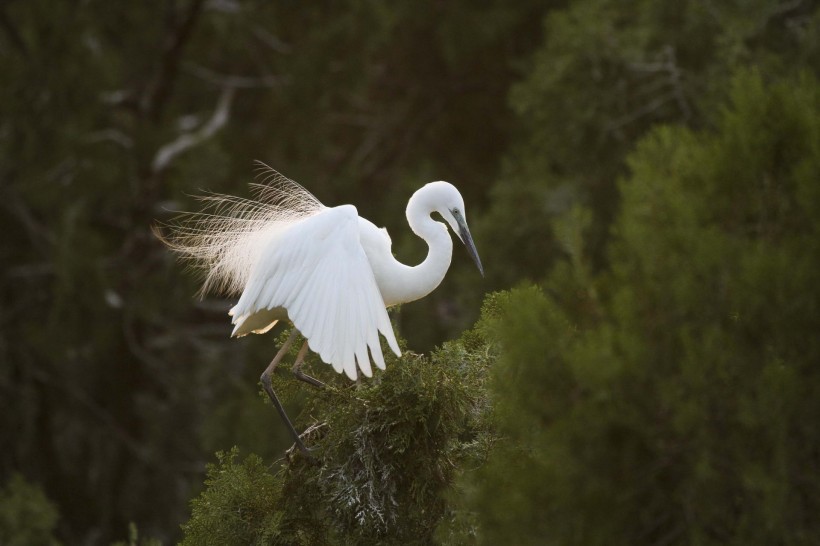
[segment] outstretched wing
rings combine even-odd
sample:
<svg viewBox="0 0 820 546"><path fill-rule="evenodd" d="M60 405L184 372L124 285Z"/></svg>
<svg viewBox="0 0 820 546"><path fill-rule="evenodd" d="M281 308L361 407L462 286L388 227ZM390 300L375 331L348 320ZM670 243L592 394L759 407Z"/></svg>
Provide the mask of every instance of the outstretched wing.
<svg viewBox="0 0 820 546"><path fill-rule="evenodd" d="M309 347L338 372L344 371L349 378L357 379L357 366L366 377L372 376L370 357L381 370L386 367L380 346L379 333L383 334L394 353L401 355L384 304L369 262L360 242L357 211L352 205L325 209L290 225L285 231L273 234L260 248L262 253L254 267L238 303L230 312L237 330L254 314L283 307L297 329L307 338Z"/></svg>

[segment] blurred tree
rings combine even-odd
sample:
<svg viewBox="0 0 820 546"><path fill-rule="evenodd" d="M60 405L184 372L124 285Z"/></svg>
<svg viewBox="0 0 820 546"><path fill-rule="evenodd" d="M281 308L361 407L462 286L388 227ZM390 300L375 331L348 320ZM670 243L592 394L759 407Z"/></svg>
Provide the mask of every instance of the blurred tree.
<svg viewBox="0 0 820 546"><path fill-rule="evenodd" d="M619 200L613 180L626 169L625 156L656 122L682 122L696 128L709 126L735 65L757 64L764 80L819 65L816 2L614 2L603 0L501 2L393 3L359 0L321 6L243 0L167 0L112 9L107 2L8 1L0 4L0 231L0 260L5 265L0 282L0 436L0 483L17 471L41 487L61 513L56 534L66 543L109 544L135 522L144 535L172 542L187 514L185 503L199 486L209 453L235 445L268 461L288 443L285 432L251 387L275 348L271 335L234 343L227 340L226 302L215 298L192 303L195 284L150 235L149 225L172 210L195 207L185 195L204 189L243 194L255 158L263 159L304 184L328 204L355 202L363 215L391 229L399 257L410 262L422 253L400 214L412 190L431 179L450 179L464 192L472 224L485 217L476 239L493 287L504 287L522 278L543 279L556 256L568 257L574 268L561 267L550 279L564 279L571 299L583 264L585 279L594 279L607 262L607 234ZM487 285L479 285L468 258L455 254L454 272L431 298L402 308L398 326L412 348L424 350L463 329ZM402 497L426 539L437 521L453 519L442 493L452 476L432 477L434 512L411 512L417 499ZM324 524L350 537L344 514L334 514ZM314 408L316 397L291 396L294 407ZM329 439L340 450L330 459L340 466L350 454ZM554 233L554 219L574 210ZM346 434L340 421L333 434ZM522 80L510 97L510 84Z"/></svg>
<svg viewBox="0 0 820 546"><path fill-rule="evenodd" d="M53 536L54 528L59 517L56 509L39 488L26 482L19 474L15 474L0 491L0 544L7 546L56 546L60 544Z"/></svg>
<svg viewBox="0 0 820 546"><path fill-rule="evenodd" d="M804 73L767 82L759 71L742 71L731 80L731 103L719 109L713 130L664 127L652 131L629 157L629 174L621 184L622 204L609 250L610 270L593 276L581 237L589 218L576 213L555 227L571 259L557 267L542 287L518 289L495 303L501 310L485 319L482 331L498 340L502 350L490 384L502 439L487 465L464 477L467 505L473 508L483 544L808 544L817 542L820 489L820 400L815 393L820 382L820 289L815 276L820 267L820 89L816 78Z"/></svg>
<svg viewBox="0 0 820 546"><path fill-rule="evenodd" d="M60 510L59 534L67 543L106 543L134 518L166 538L185 514L184 503L205 465L198 427L204 407L218 396L207 380L224 355L205 344L209 333L192 320L190 283L171 284L161 268L163 259L148 231L160 195L161 169L153 169L154 154L175 134L165 126L169 110L181 107L171 101L181 55L201 12L203 1L169 3L165 13L147 5L120 12L98 4L31 2L6 3L1 9L20 42L3 50L2 125L2 215L4 275L1 288L5 305L0 313L0 384L3 391L1 475L16 469L40 483ZM212 108L216 93L210 91L200 102ZM122 28L143 28L145 33L123 34Z"/></svg>
<svg viewBox="0 0 820 546"><path fill-rule="evenodd" d="M271 31L288 45L288 52L277 57L276 69L288 75L288 84L275 88L275 100L257 103L254 124L236 129L253 136L256 156L270 157L271 165L288 165L286 174L310 188L325 204L355 203L361 215L389 229L397 256L409 263L423 260L424 245L408 230L403 212L411 193L431 180L451 180L462 192L474 218L479 216L487 189L495 178L513 121L506 103L509 87L519 74L516 65L532 51L540 34L540 19L547 8L566 3L528 0L514 4L497 0L478 6L468 1L392 3L389 8L374 0L357 0L328 7L307 9L294 3L271 7ZM397 322L412 348L429 351L433 345L464 330L477 313L458 306L458 286L447 280L441 289L427 298L404 308ZM453 267L474 272L468 259L457 255ZM272 125L282 128L281 143L271 136ZM236 150L232 157L246 157L249 150Z"/></svg>
<svg viewBox="0 0 820 546"><path fill-rule="evenodd" d="M520 279L541 280L564 249L552 234L552 221L580 203L594 213L586 238L590 264L595 270L604 266L611 223L620 203L615 180L626 171L625 156L656 123L679 123L696 129L712 122L712 111L724 100L727 78L739 66L755 65L764 74L775 76L820 66L819 15L816 2L783 2L776 0L715 2L696 0L670 3L662 0L576 0L565 9L550 11L545 20L543 42L524 69L523 79L512 88L510 102L518 117L515 142L490 193L491 208L477 221L476 240L484 243L488 265L488 280L495 289L509 286Z"/></svg>
<svg viewBox="0 0 820 546"><path fill-rule="evenodd" d="M172 210L195 206L184 196L201 188L241 194L252 175L251 160L264 159L306 185L327 203L354 202L376 222L406 230L401 213L411 190L431 179L452 179L474 203L489 184L510 129L505 94L515 75L512 62L537 43L541 15L548 6L534 0L512 7L498 0L477 9L468 2L430 3L428 10L408 1L386 9L382 2L355 0L321 8L253 1L168 0L112 9L107 3L28 0L0 4L0 206L0 259L5 266L0 284L0 443L9 448L0 455L0 481L17 471L42 485L61 513L57 534L67 543L106 544L122 536L132 520L145 535L171 542L187 512L185 502L200 484L208 453L237 444L266 458L288 445L274 414L257 399L253 384L274 350L273 337L228 342L227 303L215 298L194 303L195 284L150 235L149 225ZM401 324L415 346L428 347L465 322L446 296L405 310ZM412 252L412 238L395 237L399 252Z"/></svg>

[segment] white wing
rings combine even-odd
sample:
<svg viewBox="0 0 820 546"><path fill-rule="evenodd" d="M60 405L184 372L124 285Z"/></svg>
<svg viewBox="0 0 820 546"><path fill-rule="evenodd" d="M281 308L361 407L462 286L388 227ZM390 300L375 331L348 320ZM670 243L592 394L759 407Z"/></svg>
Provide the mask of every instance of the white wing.
<svg viewBox="0 0 820 546"><path fill-rule="evenodd" d="M372 373L368 351L379 368L384 370L385 364L379 341L379 331L386 338L391 349L400 357L400 352L374 275L359 238L358 215L354 206L345 205L323 210L296 222L283 231L273 234L265 244L258 247L262 252L250 275L239 302L230 312L237 330L256 312L284 308L297 329L307 338L309 347L338 372L344 371L349 378L357 379L356 362L365 376L370 377Z"/></svg>

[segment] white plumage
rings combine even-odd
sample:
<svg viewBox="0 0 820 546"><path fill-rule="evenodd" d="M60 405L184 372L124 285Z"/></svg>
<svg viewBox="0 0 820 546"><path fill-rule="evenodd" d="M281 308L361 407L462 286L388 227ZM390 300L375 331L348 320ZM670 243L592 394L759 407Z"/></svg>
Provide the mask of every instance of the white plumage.
<svg viewBox="0 0 820 546"><path fill-rule="evenodd" d="M344 371L349 378L357 379L356 363L366 377L372 376L368 348L377 367L384 370L385 364L379 343L378 332L385 337L391 349L400 357L400 352L377 284L359 237L358 215L354 206L344 205L319 211L311 216L298 220L260 246L261 256L254 267L239 301L230 312L235 326L234 335L242 335L254 331L254 324L246 326L248 319L259 313L275 320L286 310L289 319L308 341L310 348L338 372Z"/></svg>
<svg viewBox="0 0 820 546"><path fill-rule="evenodd" d="M289 319L323 361L356 380L358 368L367 378L372 375L371 361L382 370L385 365L378 334L384 336L391 350L401 356L385 307L421 298L439 285L450 264L452 244L446 225L431 219L431 213L439 212L467 247L480 270L481 265L465 221L463 201L457 189L445 182L431 182L415 193L408 204L407 216L411 229L429 244L429 254L422 264L412 267L397 262L392 254L388 233L359 216L352 204L328 208L298 184L263 165L264 181L253 185L256 200L213 194L200 198L207 204L204 212L185 214L170 226L172 235L164 241L173 249L205 269L204 291L218 291L242 295L230 312L236 336L267 332L278 320Z"/></svg>

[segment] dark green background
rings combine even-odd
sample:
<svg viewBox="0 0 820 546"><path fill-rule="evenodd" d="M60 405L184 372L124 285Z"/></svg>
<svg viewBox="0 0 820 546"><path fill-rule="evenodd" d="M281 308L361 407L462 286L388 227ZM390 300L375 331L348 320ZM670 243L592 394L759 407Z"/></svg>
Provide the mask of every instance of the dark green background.
<svg viewBox="0 0 820 546"><path fill-rule="evenodd" d="M290 443L255 382L277 347L275 334L229 341L228 299L196 299L197 282L151 234L151 224L198 206L191 196L203 189L246 196L256 158L303 184L327 205L354 203L362 215L389 229L398 258L409 263L422 260L425 248L407 229L403 213L409 194L427 181L445 179L459 187L487 276L482 280L462 248L455 249L452 271L438 290L392 316L410 350L424 354L475 325L486 293L520 287L488 302L480 326L418 369L420 380L397 372L361 395L375 404L399 403L443 424L406 431L404 439L427 430L438 444L418 448L423 465L395 486L406 526L351 526L326 473L247 479L247 495L258 486L273 498L258 510L288 498L293 483L311 483L303 502L328 508L300 519L280 507L261 535L252 522L230 532L237 542L313 543L300 529L321 528L330 543L392 542L579 544L817 544L820 489L820 373L820 241L820 17L812 0L679 1L645 0L378 2L297 3L229 0L132 2L9 0L0 5L0 543L18 544L107 544L128 537L128 523L169 545L179 539L214 452L235 446L265 462L222 468L260 477ZM352 459L342 439L358 408L350 396L328 406L295 393L291 406L341 414L327 441L328 469ZM185 537L217 536L201 503ZM391 442L372 463L412 472ZM183 136L195 144L160 166L160 152ZM213 497L234 507L226 493L210 482ZM224 125L212 118L222 108Z"/></svg>

